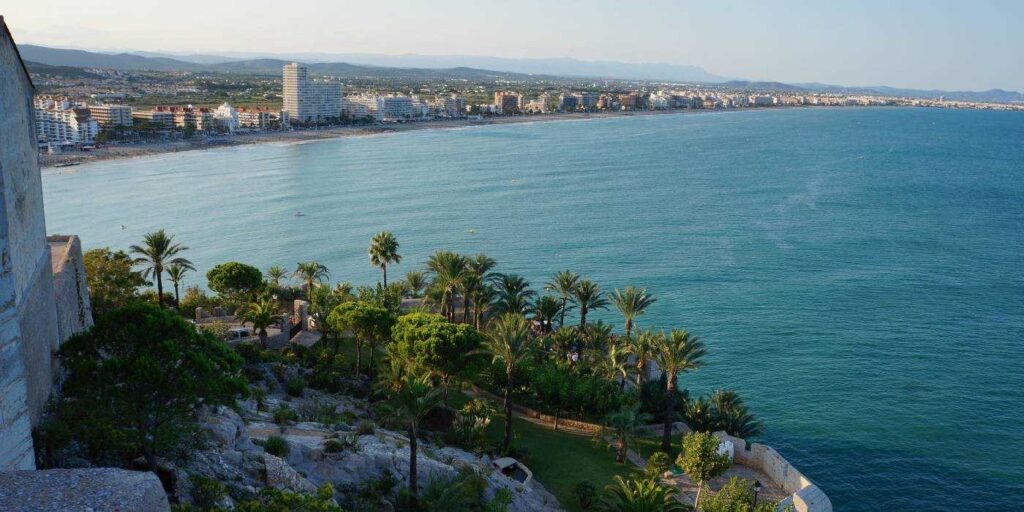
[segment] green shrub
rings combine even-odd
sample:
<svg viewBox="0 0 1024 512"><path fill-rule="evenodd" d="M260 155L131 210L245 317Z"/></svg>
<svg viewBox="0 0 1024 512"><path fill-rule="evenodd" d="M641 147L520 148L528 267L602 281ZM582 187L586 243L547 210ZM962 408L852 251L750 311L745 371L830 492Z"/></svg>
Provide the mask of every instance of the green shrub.
<svg viewBox="0 0 1024 512"><path fill-rule="evenodd" d="M115 310L97 319L93 327L68 339L60 348L59 357L66 374L62 395L54 404L51 416L67 424L82 456L94 463L127 467L141 455L152 468L158 456L177 460L183 453L180 447L189 445L186 439L197 435L196 411L202 406L233 403L235 397L248 391L241 371L242 359L225 344L206 334L202 334L174 313L146 304L137 304Z"/></svg>
<svg viewBox="0 0 1024 512"><path fill-rule="evenodd" d="M588 510L593 503L594 498L596 494L596 489L589 481L580 481L573 487L572 492L573 496L577 499L582 510Z"/></svg>
<svg viewBox="0 0 1024 512"><path fill-rule="evenodd" d="M645 474L650 478L659 479L664 473L670 469L670 461L669 456L665 452L657 451L649 457L645 470Z"/></svg>
<svg viewBox="0 0 1024 512"><path fill-rule="evenodd" d="M279 436L269 436L265 441L263 447L266 452L279 457L286 457L290 451L289 445L285 439Z"/></svg>
<svg viewBox="0 0 1024 512"><path fill-rule="evenodd" d="M324 442L324 451L327 453L339 453L344 451L345 447L344 443L337 439L329 439Z"/></svg>
<svg viewBox="0 0 1024 512"><path fill-rule="evenodd" d="M722 488L706 501L702 500L700 508L701 512L775 512L778 508L778 502L763 497L759 499L756 508L753 506L754 496L754 482L736 477L732 477ZM793 510L787 506L788 511Z"/></svg>
<svg viewBox="0 0 1024 512"><path fill-rule="evenodd" d="M261 362L261 349L257 343L244 342L236 344L233 348L245 361L248 364L253 364Z"/></svg>
<svg viewBox="0 0 1024 512"><path fill-rule="evenodd" d="M306 385L306 381L300 377L293 377L286 382L285 389L287 394L294 397L299 397L303 396Z"/></svg>
<svg viewBox="0 0 1024 512"><path fill-rule="evenodd" d="M256 499L240 503L235 510L239 512L342 512L342 509L334 502L334 488L329 484L324 484L315 494L303 493L295 493L273 489L265 489Z"/></svg>
<svg viewBox="0 0 1024 512"><path fill-rule="evenodd" d="M280 425L287 425L289 422L298 421L298 416L296 412L286 405L281 405L274 413L273 417L275 422Z"/></svg>
<svg viewBox="0 0 1024 512"><path fill-rule="evenodd" d="M216 509L220 500L226 495L226 490L225 486L215 479L199 475L189 475L189 480L192 486L191 495L194 506L199 510L204 512L211 511Z"/></svg>
<svg viewBox="0 0 1024 512"><path fill-rule="evenodd" d="M356 427L356 431L357 435L364 435L373 434L375 430L375 426L374 422L370 420L364 419L359 422Z"/></svg>

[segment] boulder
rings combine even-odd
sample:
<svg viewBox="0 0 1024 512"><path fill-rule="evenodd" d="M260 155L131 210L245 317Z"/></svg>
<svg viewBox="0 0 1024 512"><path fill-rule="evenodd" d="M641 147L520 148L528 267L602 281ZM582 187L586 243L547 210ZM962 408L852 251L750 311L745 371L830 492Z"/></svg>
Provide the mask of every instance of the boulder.
<svg viewBox="0 0 1024 512"><path fill-rule="evenodd" d="M264 454L264 461L266 474L265 479L266 485L275 489L288 490L298 492L312 492L316 490L316 486L300 474L286 462L279 457L269 454Z"/></svg>

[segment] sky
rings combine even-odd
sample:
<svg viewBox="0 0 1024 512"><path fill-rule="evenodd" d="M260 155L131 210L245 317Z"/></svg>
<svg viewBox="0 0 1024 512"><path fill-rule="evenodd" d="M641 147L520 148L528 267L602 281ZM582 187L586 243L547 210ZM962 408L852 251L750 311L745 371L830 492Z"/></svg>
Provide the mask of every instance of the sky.
<svg viewBox="0 0 1024 512"><path fill-rule="evenodd" d="M493 56L519 58L569 58L697 65L717 75L754 80L969 90L997 88L1024 91L1024 0L825 0L725 1L653 0L527 0L505 1L477 0L163 0L3 0L0 8L17 42L68 48L181 52L356 53Z"/></svg>

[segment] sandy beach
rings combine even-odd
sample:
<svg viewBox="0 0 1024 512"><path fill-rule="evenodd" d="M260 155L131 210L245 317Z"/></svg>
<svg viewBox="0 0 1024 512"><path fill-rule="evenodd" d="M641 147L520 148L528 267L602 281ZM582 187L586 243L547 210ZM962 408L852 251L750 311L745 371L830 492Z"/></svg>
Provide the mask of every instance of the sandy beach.
<svg viewBox="0 0 1024 512"><path fill-rule="evenodd" d="M523 115L506 117L494 117L479 119L438 120L380 124L361 126L343 126L315 129L238 133L230 135L198 135L189 140L159 141L124 144L112 144L98 147L90 151L72 151L60 154L41 154L39 160L42 167L63 166L105 160L128 158L165 153L199 150L240 145L279 142L296 142L328 139L340 137L373 135L425 129L445 129L502 124L561 121L649 115L676 115L703 111L663 110L659 111L645 111Z"/></svg>

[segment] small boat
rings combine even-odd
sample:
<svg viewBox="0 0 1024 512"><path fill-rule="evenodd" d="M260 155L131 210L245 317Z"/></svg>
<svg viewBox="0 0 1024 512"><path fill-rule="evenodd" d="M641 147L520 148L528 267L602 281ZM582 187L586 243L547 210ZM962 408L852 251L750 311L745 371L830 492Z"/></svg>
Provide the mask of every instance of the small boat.
<svg viewBox="0 0 1024 512"><path fill-rule="evenodd" d="M524 485L528 484L532 479L532 472L523 464L514 458L508 457L504 457L493 460L492 465L504 475Z"/></svg>
<svg viewBox="0 0 1024 512"><path fill-rule="evenodd" d="M295 217L304 217L305 215L304 213L300 211L296 211L294 214Z"/></svg>
<svg viewBox="0 0 1024 512"><path fill-rule="evenodd" d="M469 230L468 228L468 233L472 235L473 234L475 234L475 229L471 228Z"/></svg>

